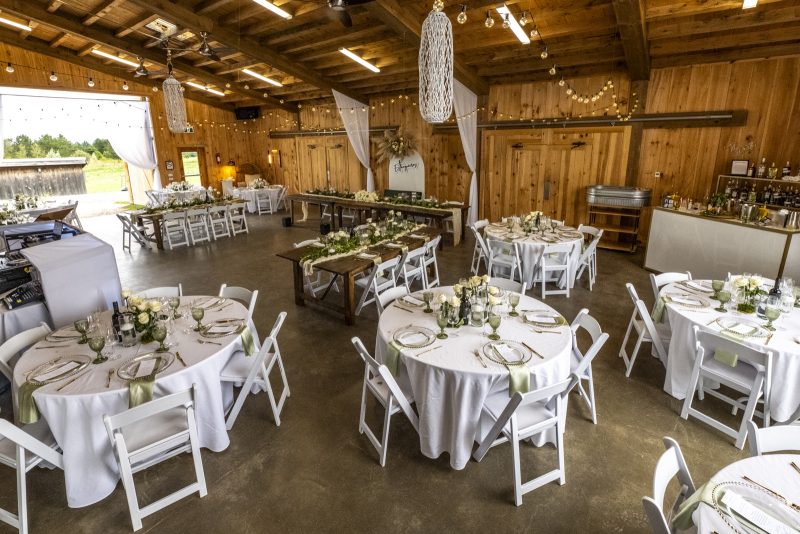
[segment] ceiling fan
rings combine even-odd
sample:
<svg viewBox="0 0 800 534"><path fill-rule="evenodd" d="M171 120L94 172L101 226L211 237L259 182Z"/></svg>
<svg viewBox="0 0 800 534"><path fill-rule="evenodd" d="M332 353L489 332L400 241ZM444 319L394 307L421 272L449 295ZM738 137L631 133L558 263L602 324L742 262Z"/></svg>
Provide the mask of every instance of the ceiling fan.
<svg viewBox="0 0 800 534"><path fill-rule="evenodd" d="M339 21L344 27L352 27L352 19L347 9L354 6L364 5L375 0L327 0L326 3L329 9L328 15L331 19Z"/></svg>
<svg viewBox="0 0 800 534"><path fill-rule="evenodd" d="M144 60L141 56L137 56L139 63L138 67L133 72L135 78L146 77L150 74L149 70L144 66Z"/></svg>
<svg viewBox="0 0 800 534"><path fill-rule="evenodd" d="M216 50L209 45L208 40L208 32L200 32L201 43L197 51L200 55L211 59L215 61L222 61Z"/></svg>

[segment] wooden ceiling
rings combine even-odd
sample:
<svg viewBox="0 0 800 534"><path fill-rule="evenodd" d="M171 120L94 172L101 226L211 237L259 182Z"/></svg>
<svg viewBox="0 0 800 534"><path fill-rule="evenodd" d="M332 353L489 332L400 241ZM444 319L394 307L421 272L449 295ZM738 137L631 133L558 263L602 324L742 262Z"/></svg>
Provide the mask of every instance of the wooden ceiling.
<svg viewBox="0 0 800 534"><path fill-rule="evenodd" d="M379 0L347 8L354 24L348 29L332 17L326 0L272 0L294 17L287 21L250 0L0 0L0 15L33 27L32 32L20 31L0 24L0 41L107 72L129 74L134 69L93 54L95 48L133 61L142 56L155 86L165 75L166 51L160 46L159 33L147 26L159 18L178 26L168 43L174 49L174 74L183 81L192 81L225 92L222 98L198 89L186 88L193 97L222 106L262 104L294 111L298 103L330 98L333 88L364 102L373 94L409 92L417 87L417 61L420 27L431 7L432 0ZM542 37L522 46L509 29L503 29L495 0L447 0L445 11L453 22L456 77L479 94L487 94L489 85L547 79L549 69L556 63L565 77L626 72L634 79L647 79L651 67L768 57L800 55L800 0L761 0L755 9L741 10L741 0L507 0L506 4L517 17L524 11L529 11ZM371 72L339 53L344 46L381 69L380 73ZM199 54L201 32L208 32L210 45L217 51L219 61ZM280 88L242 73L245 67L281 82ZM467 6L467 23L455 22L462 4ZM483 25L488 10L496 22L491 29ZM549 56L544 60L539 56L546 46Z"/></svg>

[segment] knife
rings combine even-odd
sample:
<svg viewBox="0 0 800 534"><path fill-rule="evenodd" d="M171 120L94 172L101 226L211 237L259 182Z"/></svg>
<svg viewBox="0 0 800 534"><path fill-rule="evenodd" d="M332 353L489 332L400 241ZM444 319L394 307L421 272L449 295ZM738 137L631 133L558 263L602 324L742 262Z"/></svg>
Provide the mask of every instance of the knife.
<svg viewBox="0 0 800 534"><path fill-rule="evenodd" d="M488 368L488 367L481 356L479 352L480 351L475 350L474 353L478 360L484 368Z"/></svg>
<svg viewBox="0 0 800 534"><path fill-rule="evenodd" d="M176 352L176 356L177 358L181 363L184 367L188 367L186 363L181 356L179 352Z"/></svg>
<svg viewBox="0 0 800 534"><path fill-rule="evenodd" d="M529 345L523 341L522 344L527 348L534 354L544 360L546 358L538 352Z"/></svg>

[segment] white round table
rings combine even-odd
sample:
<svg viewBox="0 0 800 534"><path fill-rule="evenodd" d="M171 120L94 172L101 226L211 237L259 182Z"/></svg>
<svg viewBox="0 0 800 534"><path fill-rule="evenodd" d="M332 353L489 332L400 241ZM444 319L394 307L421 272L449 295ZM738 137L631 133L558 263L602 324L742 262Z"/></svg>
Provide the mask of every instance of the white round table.
<svg viewBox="0 0 800 534"><path fill-rule="evenodd" d="M266 191L270 196L272 204L274 210L277 210L277 204L282 187L277 185L275 186L270 186L260 189L254 189L250 188L244 189L240 189L239 192L240 197L247 202L247 207L248 213L255 213L258 211L256 201L256 195L258 191Z"/></svg>
<svg viewBox="0 0 800 534"><path fill-rule="evenodd" d="M756 482L780 494L792 502L800 503L800 476L790 465L792 461L800 466L800 455L792 454L769 454L761 456L748 458L736 462L724 468L712 477L708 483L737 482L743 482L742 476L747 476ZM734 531L711 505L704 503L700 503L692 516L698 534L710 534L714 532L721 534L735 533Z"/></svg>
<svg viewBox="0 0 800 534"><path fill-rule="evenodd" d="M508 225L501 223L492 223L485 227L484 232L487 237L519 244L521 257L523 281L527 283L528 288L533 287L541 256L546 253L549 245L568 243L572 245L569 259L570 263L570 288L573 287L584 242L583 238L571 235L578 233L576 229L571 227L558 227L557 232L546 232L545 238L555 240L554 244L542 239L541 235L537 232L529 236L524 235L522 229L518 226L509 234ZM557 280L558 284L562 289L566 287L566 281L563 273L554 272L549 275L548 281Z"/></svg>
<svg viewBox="0 0 800 534"><path fill-rule="evenodd" d="M127 348L114 346L116 359L88 367L73 383L66 385L67 379L40 387L34 392L33 397L42 418L46 421L63 453L67 499L69 507L82 507L96 503L111 494L120 478L109 438L102 419L105 414L112 415L128 410L129 401L128 384L113 374L110 387L106 386L109 369L116 369L126 360L138 354L144 354L157 348L157 342ZM195 410L200 446L219 453L230 445L225 422L225 411L232 401L232 384L219 382L220 373L234 353L242 350L241 337L236 335L210 340L221 344L200 344L197 340L202 338L194 332L184 334L183 329L196 323L189 316L177 320L173 331L167 341L171 344L170 352L178 352L189 367L184 367L178 359L156 377L152 395L156 398L197 386L197 393ZM93 354L87 346L73 342L63 349L35 348L40 345L51 346L55 343L43 340L23 354L14 369L14 391L25 381L25 374L39 365L60 355ZM221 310L207 312L203 322L225 318L246 319L247 309L241 304L232 300L230 305ZM183 296L182 304L204 299L212 297Z"/></svg>
<svg viewBox="0 0 800 534"><path fill-rule="evenodd" d="M740 341L744 344L760 350L765 348L774 352L773 359L770 406L772 418L780 422L789 421L800 409L800 390L797 386L800 382L800 344L793 339L800 335L800 309L794 307L792 312L781 316L774 324L776 328L771 339L757 338L745 338ZM712 305L710 308L694 309L671 303L666 304L666 313L672 332L666 365L667 369L664 390L677 399L685 398L695 360L695 352L693 328L695 325L714 331L720 331L714 320L723 316L733 316L761 323L766 323L754 314L742 314L735 311L732 304L728 304L729 311L723 314L712 309L719 306L719 302L707 296ZM678 283L665 286L661 291L661 295L667 294L690 293L685 285ZM710 285L710 281L693 281L706 284Z"/></svg>
<svg viewBox="0 0 800 534"><path fill-rule="evenodd" d="M481 411L487 396L500 391L509 391L509 374L507 368L484 357L487 368L483 367L474 354L490 341L485 334L490 332L488 325L484 328L469 326L446 330L449 337L422 349L402 349L397 378L401 388L415 401L418 415L421 452L428 457L437 458L444 452L450 453L450 466L455 469L463 469L471 457L473 444L488 432L489 428L481 428ZM567 379L569 375L572 349L572 335L568 325L551 330L558 333L536 333L519 318L504 316L497 333L505 340L523 341L535 349L542 357L534 355L528 364L530 371L530 391ZM384 310L379 321L376 343L376 360L383 362L390 342L396 329L412 324L425 327L438 332L435 313L425 314L422 308L411 312L402 310L395 303ZM523 296L516 310L555 310L530 297ZM538 437L536 444L541 446L545 441L556 442L554 434ZM434 293L451 296L453 292L451 287L434 288ZM416 292L415 296L421 300L423 292ZM442 347L425 353L433 347Z"/></svg>

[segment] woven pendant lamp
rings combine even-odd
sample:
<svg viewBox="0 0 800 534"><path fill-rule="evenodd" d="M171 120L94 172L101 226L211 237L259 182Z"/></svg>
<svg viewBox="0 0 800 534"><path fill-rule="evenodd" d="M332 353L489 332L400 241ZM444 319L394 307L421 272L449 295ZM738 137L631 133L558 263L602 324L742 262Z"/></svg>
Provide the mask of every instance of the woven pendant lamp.
<svg viewBox="0 0 800 534"><path fill-rule="evenodd" d="M419 109L422 116L428 123L442 123L451 116L453 108L453 43L452 26L446 14L442 12L443 2L437 1L423 24L419 54Z"/></svg>
<svg viewBox="0 0 800 534"><path fill-rule="evenodd" d="M187 128L188 123L185 103L181 85L179 81L172 75L171 51L168 51L167 59L168 75L162 85L165 110L169 130L173 133L185 133Z"/></svg>

